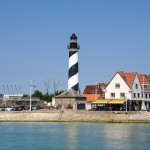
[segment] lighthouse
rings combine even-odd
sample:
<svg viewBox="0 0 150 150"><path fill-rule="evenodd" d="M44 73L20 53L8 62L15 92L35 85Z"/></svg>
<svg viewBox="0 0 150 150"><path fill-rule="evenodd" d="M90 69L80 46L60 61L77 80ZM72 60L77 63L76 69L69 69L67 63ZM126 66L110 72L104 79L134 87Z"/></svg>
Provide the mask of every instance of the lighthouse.
<svg viewBox="0 0 150 150"><path fill-rule="evenodd" d="M78 73L78 51L80 47L79 46L77 42L77 36L74 34L72 34L70 38L70 44L68 45L69 53L69 63L68 78L68 90L72 88L73 90L77 91L79 90L79 86Z"/></svg>
<svg viewBox="0 0 150 150"><path fill-rule="evenodd" d="M81 109L85 109L86 97L80 94L79 88L79 84L78 75L79 75L78 70L78 51L80 47L79 46L77 42L77 36L74 34L72 34L70 38L70 43L68 44L69 54L69 59L68 76L68 90L64 91L64 92L57 96L56 95L53 103L57 106L60 106L61 109L63 105L66 108L70 108L70 106L75 110Z"/></svg>

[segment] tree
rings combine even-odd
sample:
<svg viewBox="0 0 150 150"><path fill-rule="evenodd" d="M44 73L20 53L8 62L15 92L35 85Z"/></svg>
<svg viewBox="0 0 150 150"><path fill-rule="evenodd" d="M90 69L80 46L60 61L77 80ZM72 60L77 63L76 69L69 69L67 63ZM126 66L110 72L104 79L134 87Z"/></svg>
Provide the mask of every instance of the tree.
<svg viewBox="0 0 150 150"><path fill-rule="evenodd" d="M61 90L63 91L58 91L58 90L53 94L45 93L47 94L41 94L43 93L38 90L36 90L32 95L32 97L37 97L41 99L39 100L45 100L43 101L51 102L53 97L58 95L62 93L63 92L65 91Z"/></svg>
<svg viewBox="0 0 150 150"><path fill-rule="evenodd" d="M32 95L32 97L36 97L40 98L41 101L43 99L43 95L42 92L41 92L38 90L36 90Z"/></svg>
<svg viewBox="0 0 150 150"><path fill-rule="evenodd" d="M58 91L58 90L53 94L56 96L64 92L64 90Z"/></svg>
<svg viewBox="0 0 150 150"><path fill-rule="evenodd" d="M50 94L47 94L43 95L43 100L49 102L53 101L52 100L53 95L52 94L48 95Z"/></svg>
<svg viewBox="0 0 150 150"><path fill-rule="evenodd" d="M56 94L57 93L59 88L64 85L64 82L57 81L54 79L53 87L54 89L54 94Z"/></svg>
<svg viewBox="0 0 150 150"><path fill-rule="evenodd" d="M44 80L44 84L47 96L49 94L50 82L48 78L45 82Z"/></svg>

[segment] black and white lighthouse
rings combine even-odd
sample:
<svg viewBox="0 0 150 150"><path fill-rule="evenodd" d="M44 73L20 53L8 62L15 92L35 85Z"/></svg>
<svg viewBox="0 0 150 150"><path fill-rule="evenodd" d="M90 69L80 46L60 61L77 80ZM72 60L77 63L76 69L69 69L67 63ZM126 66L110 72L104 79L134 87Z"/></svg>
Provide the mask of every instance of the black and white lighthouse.
<svg viewBox="0 0 150 150"><path fill-rule="evenodd" d="M78 51L80 47L79 46L77 42L77 36L75 34L71 34L73 35L70 38L70 44L68 45L69 53L69 64L68 79L68 90L72 88L73 90L78 91L79 89L78 73Z"/></svg>

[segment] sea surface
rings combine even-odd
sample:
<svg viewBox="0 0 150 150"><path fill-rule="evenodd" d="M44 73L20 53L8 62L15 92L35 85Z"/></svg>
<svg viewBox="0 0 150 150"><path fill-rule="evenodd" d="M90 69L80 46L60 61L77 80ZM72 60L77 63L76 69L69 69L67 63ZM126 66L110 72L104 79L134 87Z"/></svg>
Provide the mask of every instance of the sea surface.
<svg viewBox="0 0 150 150"><path fill-rule="evenodd" d="M0 150L150 150L150 124L126 123L0 123Z"/></svg>

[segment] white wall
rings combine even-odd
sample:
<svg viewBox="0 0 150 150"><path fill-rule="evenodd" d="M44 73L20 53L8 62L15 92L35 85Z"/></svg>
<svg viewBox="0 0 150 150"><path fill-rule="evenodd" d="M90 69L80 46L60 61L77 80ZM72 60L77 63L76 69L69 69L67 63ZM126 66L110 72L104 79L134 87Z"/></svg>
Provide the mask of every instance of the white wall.
<svg viewBox="0 0 150 150"><path fill-rule="evenodd" d="M128 86L119 74L120 73L117 73L114 78L113 78L109 84L106 88L105 97L105 99L124 99L120 97L120 93L125 93L125 95L127 99L131 99L131 93L129 92L130 90L129 86ZM120 84L120 88L116 88L116 83L119 83ZM111 97L111 93L115 93L115 97L113 98Z"/></svg>
<svg viewBox="0 0 150 150"><path fill-rule="evenodd" d="M136 75L135 80L134 80L132 88L132 94L131 99L134 100L142 100L141 90L142 92L139 80L137 74ZM136 84L138 84L138 89L136 89ZM134 92L136 94L136 98L134 98ZM138 97L138 92L140 95L139 99Z"/></svg>
<svg viewBox="0 0 150 150"><path fill-rule="evenodd" d="M52 106L55 106L55 97L53 97L52 100Z"/></svg>
<svg viewBox="0 0 150 150"><path fill-rule="evenodd" d="M92 108L91 106L91 102L87 102L85 107L87 107L84 109L88 110Z"/></svg>

